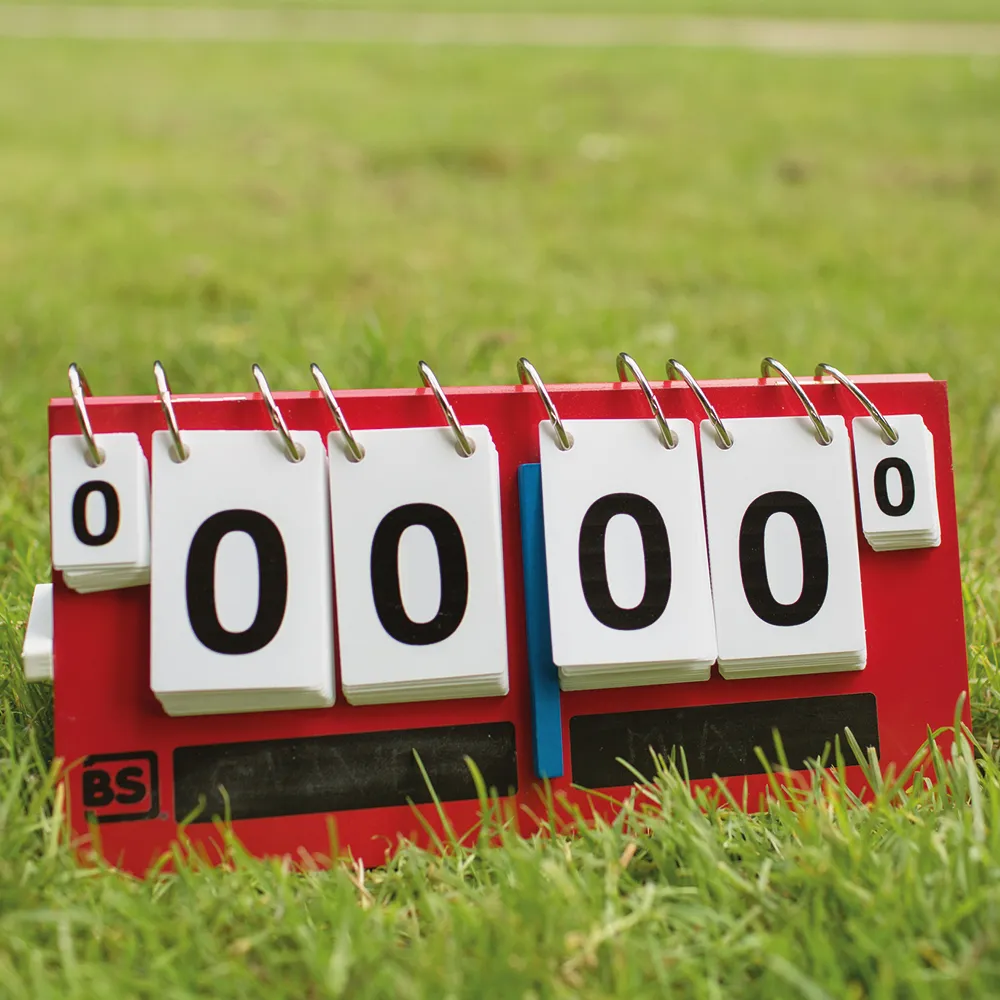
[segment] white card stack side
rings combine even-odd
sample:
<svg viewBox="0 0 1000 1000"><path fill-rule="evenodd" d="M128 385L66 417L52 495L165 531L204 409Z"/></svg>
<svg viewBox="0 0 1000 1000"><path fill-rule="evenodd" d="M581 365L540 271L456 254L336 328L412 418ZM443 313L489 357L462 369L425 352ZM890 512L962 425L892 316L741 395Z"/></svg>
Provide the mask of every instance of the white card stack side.
<svg viewBox="0 0 1000 1000"><path fill-rule="evenodd" d="M853 422L853 430L863 532L870 546L877 552L936 547L942 544L936 490L936 470L933 434L926 428L921 414L890 415L887 419L899 438L895 445L887 442L875 421L869 417L858 417Z"/></svg>
<svg viewBox="0 0 1000 1000"><path fill-rule="evenodd" d="M299 462L289 460L275 431L185 431L184 442L191 454L184 462L173 461L169 432L153 434L153 567L151 593L151 689L169 716L182 716L327 707L334 703L332 594L326 452L318 432L295 431L292 437L305 454Z"/></svg>
<svg viewBox="0 0 1000 1000"><path fill-rule="evenodd" d="M672 662L668 664L601 664L589 669L558 666L560 687L564 691L578 691L704 681L710 679L712 661L691 660Z"/></svg>
<svg viewBox="0 0 1000 1000"><path fill-rule="evenodd" d="M665 449L654 419L627 420L568 420L564 425L573 438L572 448L560 451L548 420L539 425L546 558L553 655L563 691L586 690L709 680L717 651L695 430L691 420L669 420L676 445Z"/></svg>
<svg viewBox="0 0 1000 1000"><path fill-rule="evenodd" d="M37 584L34 590L32 603L22 648L22 662L25 679L30 682L52 681L54 672L53 649L54 641L53 594L51 584Z"/></svg>
<svg viewBox="0 0 1000 1000"><path fill-rule="evenodd" d="M843 417L823 416L834 441L821 446L807 417L726 419L734 444L726 450L719 448L711 422L702 422L701 434L708 535L718 636L720 673L727 679L831 672L863 669L867 656L850 443Z"/></svg>
<svg viewBox="0 0 1000 1000"><path fill-rule="evenodd" d="M150 495L148 462L134 433L99 434L96 440L105 457L99 467L89 464L83 436L57 435L50 442L51 490L51 529L53 568L62 572L65 585L78 593L89 593L149 584L150 575Z"/></svg>
<svg viewBox="0 0 1000 1000"><path fill-rule="evenodd" d="M328 438L335 577L339 583L336 606L342 689L353 706L506 695L509 689L499 483L498 452L486 425L470 425L463 428L475 447L471 457L458 455L450 429L437 427L361 430L356 435L366 450L362 461L349 461L337 431Z"/></svg>

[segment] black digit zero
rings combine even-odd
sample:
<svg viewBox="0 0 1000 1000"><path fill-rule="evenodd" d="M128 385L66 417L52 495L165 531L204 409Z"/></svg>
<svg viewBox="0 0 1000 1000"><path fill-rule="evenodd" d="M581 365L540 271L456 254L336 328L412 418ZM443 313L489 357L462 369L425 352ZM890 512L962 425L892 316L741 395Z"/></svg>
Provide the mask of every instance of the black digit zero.
<svg viewBox="0 0 1000 1000"><path fill-rule="evenodd" d="M214 652L230 655L241 655L258 651L268 645L278 633L286 610L288 590L287 556L281 533L273 521L256 510L230 509L214 513L200 525L192 540L187 559L186 578L187 610L192 629L201 643ZM219 546L223 538L232 531L248 534L256 547L258 567L258 604L254 620L247 629L236 633L226 630L219 621L215 591L215 565Z"/></svg>
<svg viewBox="0 0 1000 1000"><path fill-rule="evenodd" d="M412 503L398 507L386 514L376 529L372 542L370 566L372 592L377 615L385 631L394 639L408 645L429 645L445 640L458 630L468 605L468 570L467 557L461 530L452 515L439 506L427 503ZM412 526L424 526L431 532L437 549L440 577L440 603L435 616L427 622L414 622L408 615L403 605L399 572L398 550L403 532Z"/></svg>
<svg viewBox="0 0 1000 1000"><path fill-rule="evenodd" d="M880 510L888 516L897 517L904 516L912 510L915 502L915 485L912 469L906 461L897 457L886 457L877 464L874 474L874 488L876 501ZM892 504L888 494L887 476L890 470L895 470L899 475L901 487L901 498L899 504Z"/></svg>
<svg viewBox="0 0 1000 1000"><path fill-rule="evenodd" d="M824 604L829 584L829 556L823 523L814 505L803 495L788 491L774 491L760 496L751 503L744 514L739 535L739 553L742 583L750 607L759 618L771 625L786 627L804 624L814 618ZM770 516L784 512L793 518L800 537L802 564L802 591L794 602L786 604L776 601L768 580L765 553L765 531Z"/></svg>
<svg viewBox="0 0 1000 1000"><path fill-rule="evenodd" d="M112 541L117 534L120 524L120 502L116 491L112 485L105 481L88 481L80 486L74 496L72 506L72 521L75 534L79 541L88 546L102 546ZM100 533L94 534L89 530L86 513L87 499L94 493L100 494L103 499L105 511L104 527Z"/></svg>
<svg viewBox="0 0 1000 1000"><path fill-rule="evenodd" d="M645 628L657 621L665 610L670 596L672 577L670 548L667 530L659 510L649 499L633 493L615 493L603 496L591 504L583 518L579 538L579 569L585 600L593 616L606 627L626 631ZM605 546L608 524L613 517L620 514L631 517L639 528L642 545L645 579L643 596L636 606L624 609L614 601L609 585Z"/></svg>

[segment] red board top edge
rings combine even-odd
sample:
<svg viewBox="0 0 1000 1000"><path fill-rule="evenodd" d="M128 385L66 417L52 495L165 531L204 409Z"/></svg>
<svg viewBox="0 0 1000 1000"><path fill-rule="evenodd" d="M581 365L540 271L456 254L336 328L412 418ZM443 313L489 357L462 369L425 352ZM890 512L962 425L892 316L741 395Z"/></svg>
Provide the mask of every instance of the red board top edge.
<svg viewBox="0 0 1000 1000"><path fill-rule="evenodd" d="M432 390L421 386L371 389L335 389L337 400L363 397L401 398L430 395ZM925 373L851 375L851 380L859 384L874 383L922 383L940 381ZM260 393L251 392L250 393L170 394L175 403L182 403L260 400ZM758 378L699 380L699 385L705 389L785 385L781 377ZM449 395L464 395L535 391L531 385L491 385L487 386L444 386ZM599 383L545 383L550 392L605 392L611 387L631 385L635 383L603 382ZM157 397L153 394L138 396L87 396L87 406L98 406L158 402ZM274 391L275 400L323 398L317 390L307 391ZM682 380L669 381L650 381L650 385L656 389L690 391ZM55 408L73 406L71 397L53 397L49 405ZM803 385L829 386L835 384L829 381L820 382L811 377L799 376Z"/></svg>

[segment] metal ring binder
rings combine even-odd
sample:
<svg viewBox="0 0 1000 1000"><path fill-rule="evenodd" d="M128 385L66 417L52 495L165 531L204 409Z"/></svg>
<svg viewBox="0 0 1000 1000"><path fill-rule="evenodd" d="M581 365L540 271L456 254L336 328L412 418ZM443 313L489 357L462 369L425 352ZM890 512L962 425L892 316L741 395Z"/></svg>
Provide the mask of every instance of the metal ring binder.
<svg viewBox="0 0 1000 1000"><path fill-rule="evenodd" d="M68 378L76 414L87 449L87 460L89 464L95 467L102 465L105 460L105 453L97 444L92 428L85 402L85 396L92 395L88 382L83 372L75 363L70 363L68 370Z"/></svg>
<svg viewBox="0 0 1000 1000"><path fill-rule="evenodd" d="M421 360L418 364L418 370L425 386L432 391L444 415L456 438L458 450L462 457L471 457L475 450L475 442L467 436L459 421L451 404L445 395L438 380L430 367L426 362Z"/></svg>
<svg viewBox="0 0 1000 1000"><path fill-rule="evenodd" d="M517 361L517 369L521 384L527 385L529 380L536 390L556 433L557 443L560 450L569 450L573 444L573 437L565 428L548 391L535 368L527 358L523 357Z"/></svg>
<svg viewBox="0 0 1000 1000"><path fill-rule="evenodd" d="M797 395L814 427L819 443L825 446L831 444L833 440L832 433L820 416L813 403L809 400L802 387L786 367L775 359L767 356L761 363L761 376L765 379L772 370L785 380Z"/></svg>
<svg viewBox="0 0 1000 1000"><path fill-rule="evenodd" d="M625 352L620 352L617 357L617 371L620 382L627 382L629 370L648 401L659 429L662 442L667 449L673 449L678 444L678 440L669 427L659 402L656 398L648 381L633 358Z"/></svg>
<svg viewBox="0 0 1000 1000"><path fill-rule="evenodd" d="M895 445L899 440L899 434L891 425L885 417L872 402L850 378L829 364L823 363L816 366L814 378L818 380L822 378L824 374L828 374L847 388L862 404L866 408L881 430L883 439L887 445Z"/></svg>
<svg viewBox="0 0 1000 1000"><path fill-rule="evenodd" d="M350 461L359 462L365 457L365 449L356 439L348 424L324 374L317 364L313 363L310 367L310 371L333 416L338 429L345 441L347 448L347 456Z"/></svg>
<svg viewBox="0 0 1000 1000"><path fill-rule="evenodd" d="M701 386L684 365L676 359L671 359L667 362L666 369L667 378L671 379L676 375L680 377L694 393L702 406L716 433L719 447L726 450L733 446L733 438L723 423L715 408L708 398Z"/></svg>
<svg viewBox="0 0 1000 1000"><path fill-rule="evenodd" d="M183 443L174 409L170 388L165 371L161 363L157 359L153 366L154 375L157 385L157 392L173 444L173 453L171 457L178 462L186 461L190 455L190 449Z"/></svg>
<svg viewBox="0 0 1000 1000"><path fill-rule="evenodd" d="M280 436L289 461L296 463L304 458L304 449L293 440L283 416L277 406L263 372L259 365L255 364L252 367L252 373L257 383L273 426Z"/></svg>

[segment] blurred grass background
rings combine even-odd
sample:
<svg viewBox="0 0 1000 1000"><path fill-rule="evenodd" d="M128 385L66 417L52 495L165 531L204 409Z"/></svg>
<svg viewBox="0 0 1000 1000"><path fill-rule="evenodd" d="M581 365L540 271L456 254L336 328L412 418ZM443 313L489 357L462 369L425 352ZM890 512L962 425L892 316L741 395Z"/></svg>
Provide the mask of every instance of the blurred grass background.
<svg viewBox="0 0 1000 1000"><path fill-rule="evenodd" d="M654 13L690 15L810 18L843 18L953 21L972 20L986 22L1000 20L996 0L219 0L207 5L191 0L148 0L141 4L120 0L27 0L22 6L111 7L226 7L233 8L438 11L457 12L604 13Z"/></svg>

